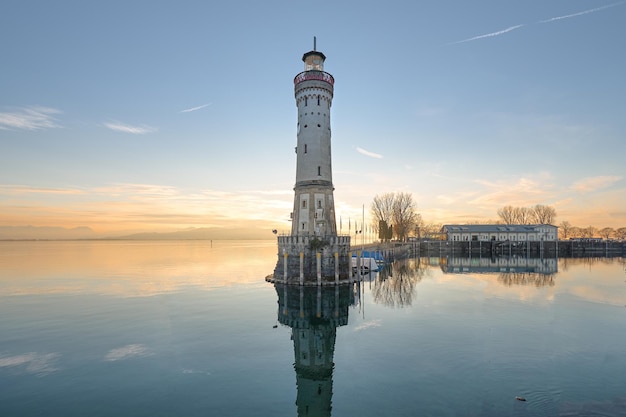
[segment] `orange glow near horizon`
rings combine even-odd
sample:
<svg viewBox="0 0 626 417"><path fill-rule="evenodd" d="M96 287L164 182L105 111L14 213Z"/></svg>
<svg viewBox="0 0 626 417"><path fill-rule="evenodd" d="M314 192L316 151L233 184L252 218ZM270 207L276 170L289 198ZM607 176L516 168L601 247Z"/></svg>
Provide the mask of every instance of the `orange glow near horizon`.
<svg viewBox="0 0 626 417"><path fill-rule="evenodd" d="M125 297L139 297L174 292L186 287L196 287L206 290L241 284L264 283L264 276L259 276L259 271L265 271L266 275L272 273L276 262L276 244L274 240L262 241L186 241L182 244L175 241L146 242L112 241L84 242L80 241L62 242L0 242L2 269L0 273L0 287L3 296L42 294L94 294Z"/></svg>
<svg viewBox="0 0 626 417"><path fill-rule="evenodd" d="M0 226L22 227L20 226L75 228L88 226L97 237L116 236L134 233L160 233L202 228L213 229L211 238L243 238L246 232L250 238L266 238L269 230L276 229L281 233L290 231L289 213L292 209L292 190L273 191L226 192L208 190L189 192L172 187L140 184L121 184L90 189L51 189L16 186L0 186ZM498 208L514 203L507 199L517 196L514 202L520 206L532 206L536 200L532 200L535 195L546 195L546 191L529 191L540 183L536 180L520 180L511 184L480 182L487 190L484 194L474 191L438 196L430 203L421 195L414 195L418 210L426 223L457 224L472 222L496 222ZM600 192L601 198L591 198L581 194L575 199L571 197L561 199L553 205L557 211L556 225L566 220L572 225L583 228L588 226L617 228L626 227L626 212L623 208L623 194L620 189ZM345 194L350 198L355 198L350 188L343 194L336 191L336 220L361 219L362 204L352 204L340 198ZM582 182L575 188L576 192L587 192L590 187L601 185L612 179L595 178ZM369 204L365 204L366 223L369 223ZM506 192L500 190L508 187L515 188ZM55 238L52 236L41 236L38 238Z"/></svg>

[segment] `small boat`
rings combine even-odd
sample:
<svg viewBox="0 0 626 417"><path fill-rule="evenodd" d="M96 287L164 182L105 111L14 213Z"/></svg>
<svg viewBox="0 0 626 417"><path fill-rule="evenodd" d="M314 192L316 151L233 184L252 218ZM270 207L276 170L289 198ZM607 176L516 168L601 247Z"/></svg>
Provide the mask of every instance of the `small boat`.
<svg viewBox="0 0 626 417"><path fill-rule="evenodd" d="M371 257L361 257L360 262L361 272L376 272L379 270L379 266L375 258ZM352 255L352 267L355 271L357 268L357 256Z"/></svg>
<svg viewBox="0 0 626 417"><path fill-rule="evenodd" d="M364 258L373 258L379 266L380 265L384 265L385 261L383 256L381 252L377 251L363 251L360 255Z"/></svg>

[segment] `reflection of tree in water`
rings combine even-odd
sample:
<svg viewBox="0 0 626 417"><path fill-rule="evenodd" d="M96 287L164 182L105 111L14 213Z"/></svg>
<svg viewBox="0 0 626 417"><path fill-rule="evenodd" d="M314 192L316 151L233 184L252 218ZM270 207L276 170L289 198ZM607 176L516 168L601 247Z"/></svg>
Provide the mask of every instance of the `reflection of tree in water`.
<svg viewBox="0 0 626 417"><path fill-rule="evenodd" d="M560 258L560 266L563 271L567 271L569 267L572 267L582 265L591 267L595 265L611 265L617 262L624 265L625 260L621 257L585 257L573 258Z"/></svg>
<svg viewBox="0 0 626 417"><path fill-rule="evenodd" d="M402 307L411 305L415 294L415 285L420 282L426 273L426 265L422 265L419 258L408 259L398 260L386 265L378 274L371 291L375 302L392 307Z"/></svg>
<svg viewBox="0 0 626 417"><path fill-rule="evenodd" d="M551 286L555 286L554 277L555 274L544 274L524 272L518 273L509 272L499 274L498 281L505 286L522 285L533 285L537 287Z"/></svg>

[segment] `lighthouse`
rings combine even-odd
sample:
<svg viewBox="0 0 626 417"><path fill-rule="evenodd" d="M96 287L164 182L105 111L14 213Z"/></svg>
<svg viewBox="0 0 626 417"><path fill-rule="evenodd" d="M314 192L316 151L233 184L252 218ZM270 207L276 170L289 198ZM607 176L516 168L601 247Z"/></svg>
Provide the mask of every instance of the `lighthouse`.
<svg viewBox="0 0 626 417"><path fill-rule="evenodd" d="M294 77L294 92L298 112L297 127L297 144L296 148L297 160L295 191L292 219L292 236L337 236L333 192L331 153L331 136L330 113L334 89L334 79L332 75L324 71L325 54L315 50L315 40L313 50L303 54L304 71Z"/></svg>
<svg viewBox="0 0 626 417"><path fill-rule="evenodd" d="M331 151L331 136L330 113L334 91L334 79L332 75L324 71L325 55L317 50L314 37L314 49L303 54L304 70L294 77L294 92L297 110L296 174L293 209L290 217L292 222L290 235L278 236L278 260L273 274L267 277L267 281L288 284L311 285L342 284L353 280L351 264L350 237L337 235L332 176Z"/></svg>

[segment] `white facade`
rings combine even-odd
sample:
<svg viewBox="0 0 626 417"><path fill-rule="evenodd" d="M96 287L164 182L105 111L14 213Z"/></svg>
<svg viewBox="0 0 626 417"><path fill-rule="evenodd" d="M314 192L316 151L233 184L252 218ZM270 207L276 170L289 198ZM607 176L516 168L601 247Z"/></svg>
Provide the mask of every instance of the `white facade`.
<svg viewBox="0 0 626 417"><path fill-rule="evenodd" d="M551 225L444 225L441 231L446 234L448 241L510 241L514 242L539 241L554 241L558 240L558 227Z"/></svg>

